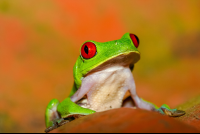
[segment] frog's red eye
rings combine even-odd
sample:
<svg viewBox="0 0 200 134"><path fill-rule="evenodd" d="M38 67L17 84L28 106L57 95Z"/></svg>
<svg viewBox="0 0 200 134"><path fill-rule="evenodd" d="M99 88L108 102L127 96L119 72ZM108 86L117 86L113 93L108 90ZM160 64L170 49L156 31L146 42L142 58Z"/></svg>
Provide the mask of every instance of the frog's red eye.
<svg viewBox="0 0 200 134"><path fill-rule="evenodd" d="M95 56L96 52L96 47L94 43L90 42L87 42L83 44L81 48L81 54L83 58L88 59L89 59Z"/></svg>
<svg viewBox="0 0 200 134"><path fill-rule="evenodd" d="M130 34L130 37L135 47L138 48L139 44L139 38L134 34Z"/></svg>

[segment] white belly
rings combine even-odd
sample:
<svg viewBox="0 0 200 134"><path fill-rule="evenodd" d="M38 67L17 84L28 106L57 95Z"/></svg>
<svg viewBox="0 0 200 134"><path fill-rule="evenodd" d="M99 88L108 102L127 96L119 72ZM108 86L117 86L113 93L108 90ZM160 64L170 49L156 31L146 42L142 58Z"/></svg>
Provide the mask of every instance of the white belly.
<svg viewBox="0 0 200 134"><path fill-rule="evenodd" d="M94 73L92 77L99 79L89 91L87 94L87 103L86 108L88 108L98 112L103 111L104 111L115 108L120 108L122 104L123 98L125 94L128 89L126 85L126 81L130 74L130 69L128 68L123 67L120 66L114 67Z"/></svg>

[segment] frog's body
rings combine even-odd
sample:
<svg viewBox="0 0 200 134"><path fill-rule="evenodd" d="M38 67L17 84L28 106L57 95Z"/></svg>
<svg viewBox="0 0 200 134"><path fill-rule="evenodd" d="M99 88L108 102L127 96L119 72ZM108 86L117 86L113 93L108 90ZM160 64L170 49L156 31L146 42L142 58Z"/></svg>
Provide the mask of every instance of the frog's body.
<svg viewBox="0 0 200 134"><path fill-rule="evenodd" d="M46 110L46 127L52 127L56 128L61 121L65 118L69 117L73 115L86 115L94 113L95 111L98 112L107 110L115 108L119 108L122 106L128 106L125 104L123 104L123 99L126 92L129 91L133 102L131 106L135 106L143 109L157 111L163 114L171 114L180 115L185 114L182 112L175 109L171 109L166 105L164 105L160 108L151 103L144 100L138 97L136 93L135 84L131 71L133 70L134 65L140 58L140 54L137 49L139 42L138 37L132 34L126 33L121 39L103 43L92 41L88 41L83 44L81 48L81 54L78 58L73 70L74 76L74 84L71 92L68 98L66 98L63 102L59 103L58 100L54 99L50 102Z"/></svg>
<svg viewBox="0 0 200 134"><path fill-rule="evenodd" d="M92 79L98 78L97 81L94 81L94 86L90 89L85 90L87 98L84 99L77 103L83 107L88 108L97 112L103 111L115 108L119 108L121 107L123 102L123 98L126 92L131 88L127 87L129 86L129 82L132 81L131 77L132 75L130 69L127 67L118 66L114 66L109 68L95 73L90 75L83 79L84 82L90 81ZM79 98L77 94L73 94L75 95L71 97L72 101L76 102L77 98ZM134 86L133 89L134 91Z"/></svg>

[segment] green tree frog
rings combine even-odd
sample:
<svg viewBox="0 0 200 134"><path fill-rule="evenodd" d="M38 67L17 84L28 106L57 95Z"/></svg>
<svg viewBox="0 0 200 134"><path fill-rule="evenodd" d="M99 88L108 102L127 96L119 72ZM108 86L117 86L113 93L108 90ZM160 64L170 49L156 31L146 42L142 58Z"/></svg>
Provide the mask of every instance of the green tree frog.
<svg viewBox="0 0 200 134"><path fill-rule="evenodd" d="M66 119L72 117L78 117L81 115L86 115L94 113L122 107L134 107L154 111L171 116L182 116L186 112L175 109L171 109L165 104L159 108L154 104L149 102L142 99L137 95L136 90L134 79L132 73L133 68L135 63L139 61L140 57L140 54L138 50L139 42L138 37L134 34L127 33L122 36L122 39L101 43L90 40L85 42L81 47L80 51L80 55L77 60L73 68L74 84L71 91L70 96L60 103L57 99L51 100L46 109L45 121L46 121L47 132L64 124ZM131 96L128 101L124 102L123 97L128 90ZM133 103L128 103L132 101Z"/></svg>

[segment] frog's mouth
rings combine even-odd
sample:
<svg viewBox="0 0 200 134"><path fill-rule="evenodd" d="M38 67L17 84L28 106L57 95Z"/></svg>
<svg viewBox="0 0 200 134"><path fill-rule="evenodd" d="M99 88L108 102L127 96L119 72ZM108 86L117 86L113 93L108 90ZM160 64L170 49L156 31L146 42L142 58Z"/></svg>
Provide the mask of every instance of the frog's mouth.
<svg viewBox="0 0 200 134"><path fill-rule="evenodd" d="M131 52L127 54L123 54L116 56L116 57L109 60L100 65L86 74L82 81L82 85L81 86L78 90L71 98L72 101L85 108L88 108L97 111L103 111L115 108L118 108L122 106L124 97L128 90L129 92L130 90L131 95L135 95L135 87L133 78L131 70L133 69L134 63L135 63L140 59L139 54L134 52Z"/></svg>

